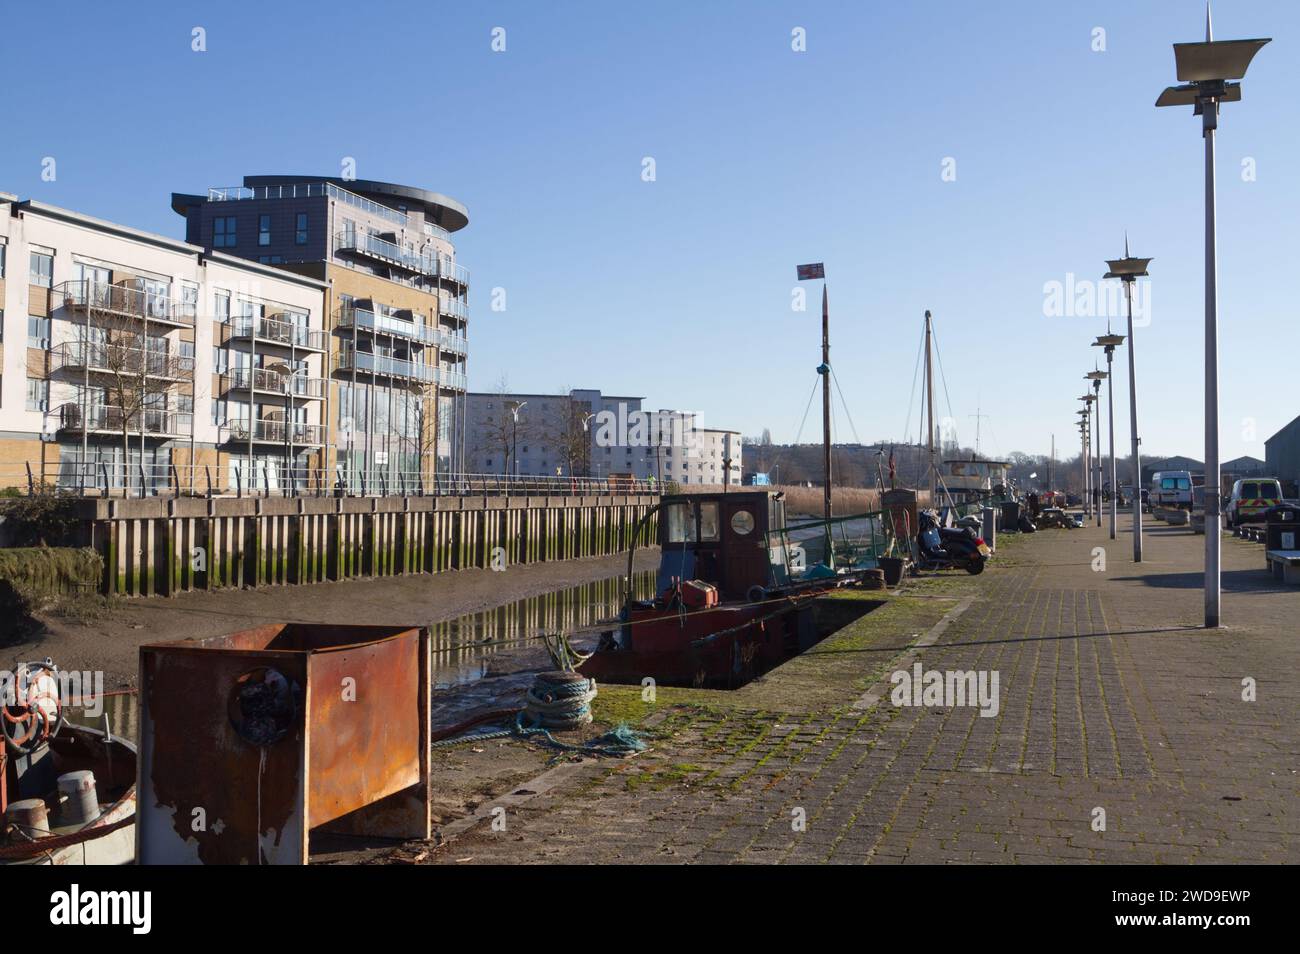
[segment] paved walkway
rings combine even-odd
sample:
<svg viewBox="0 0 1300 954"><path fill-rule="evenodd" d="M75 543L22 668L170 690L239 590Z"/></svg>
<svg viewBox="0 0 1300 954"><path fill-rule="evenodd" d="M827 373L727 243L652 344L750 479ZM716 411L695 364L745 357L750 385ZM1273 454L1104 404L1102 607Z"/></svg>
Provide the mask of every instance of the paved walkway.
<svg viewBox="0 0 1300 954"><path fill-rule="evenodd" d="M1103 530L1049 531L1020 539L981 576L970 580L965 608L926 646L884 668L997 671L1000 689L997 716L983 718L973 706L898 707L885 684L866 696L845 696L842 705L798 713L679 706L660 716L663 738L650 758L582 764L552 788L507 807L501 832L485 821L432 856L436 862L777 862L898 863L1279 862L1300 860L1300 686L1300 590L1274 584L1264 571L1261 546L1224 538L1224 630L1200 630L1202 537L1158 524L1147 533L1147 562L1133 565L1127 518L1115 542ZM1257 701L1243 701L1243 678L1255 680ZM1094 547L1106 549L1107 570L1094 571ZM844 662L878 672L882 659Z"/></svg>

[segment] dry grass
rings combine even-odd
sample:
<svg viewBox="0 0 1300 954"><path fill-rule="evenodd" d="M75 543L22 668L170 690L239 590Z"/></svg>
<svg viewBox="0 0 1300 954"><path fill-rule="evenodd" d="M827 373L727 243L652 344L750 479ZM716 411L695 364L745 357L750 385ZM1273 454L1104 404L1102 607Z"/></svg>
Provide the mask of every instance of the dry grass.
<svg viewBox="0 0 1300 954"><path fill-rule="evenodd" d="M823 508L823 490L818 487L786 486L773 485L768 487L741 487L745 491L760 489L785 492L786 498L786 512L791 515L820 515ZM832 507L835 514L844 515L874 511L880 508L879 492L875 489L846 487L832 487ZM678 488L678 492L689 493L714 493L722 491L722 486L689 485ZM925 506L928 499L928 491L921 491L918 498L921 506Z"/></svg>

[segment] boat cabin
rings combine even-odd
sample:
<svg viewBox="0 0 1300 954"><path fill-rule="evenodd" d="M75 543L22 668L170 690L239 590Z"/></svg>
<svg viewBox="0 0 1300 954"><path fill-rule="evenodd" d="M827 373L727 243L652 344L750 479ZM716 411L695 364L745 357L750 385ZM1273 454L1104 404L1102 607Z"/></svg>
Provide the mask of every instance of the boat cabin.
<svg viewBox="0 0 1300 954"><path fill-rule="evenodd" d="M657 586L661 595L677 581L701 580L717 587L722 600L746 600L754 587L765 588L789 583L789 569L784 546L768 534L785 528L784 494L764 491L730 491L705 494L665 495L661 501L658 528L661 557Z"/></svg>
<svg viewBox="0 0 1300 954"><path fill-rule="evenodd" d="M948 472L944 482L948 490L956 499L973 500L992 495L1005 494L1009 486L1008 473L1010 462L972 457L968 459L951 459L944 462Z"/></svg>

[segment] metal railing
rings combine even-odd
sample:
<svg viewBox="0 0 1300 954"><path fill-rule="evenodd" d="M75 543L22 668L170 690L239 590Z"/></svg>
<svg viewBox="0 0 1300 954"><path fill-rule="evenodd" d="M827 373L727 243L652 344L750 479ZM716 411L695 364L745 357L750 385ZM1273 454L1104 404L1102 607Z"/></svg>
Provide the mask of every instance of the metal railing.
<svg viewBox="0 0 1300 954"><path fill-rule="evenodd" d="M327 337L324 331L309 328L295 322L259 317L240 316L230 319L231 338L246 338L254 336L260 341L273 344L318 351L326 351Z"/></svg>
<svg viewBox="0 0 1300 954"><path fill-rule="evenodd" d="M468 342L465 336L458 335L441 328L438 339L438 346L443 350L462 356L466 355L468 351Z"/></svg>
<svg viewBox="0 0 1300 954"><path fill-rule="evenodd" d="M83 310L89 309L111 315L164 322L184 326L194 326L197 309L196 303L183 301L148 290L141 282L114 284L83 279L66 281L53 288L55 308L61 302L64 307Z"/></svg>
<svg viewBox="0 0 1300 954"><path fill-rule="evenodd" d="M310 399L324 399L326 381L322 378L315 378L294 374L283 374L277 371L260 368L235 367L222 374L222 385L223 391L251 389L281 395L285 394L287 380L290 393L295 397Z"/></svg>
<svg viewBox="0 0 1300 954"><path fill-rule="evenodd" d="M192 431L193 413L153 407L138 408L129 413L121 407L109 405L90 405L85 407L75 402L66 402L58 407L60 430L80 432L84 431L121 434L124 428L129 435L138 437L142 429L147 436L174 437L188 436Z"/></svg>
<svg viewBox="0 0 1300 954"><path fill-rule="evenodd" d="M321 446L324 442L324 428L320 425L292 421L287 427L284 421L269 419L259 419L251 422L241 419L224 422L220 428L220 439L222 443L253 441L257 443L292 444L296 447Z"/></svg>
<svg viewBox="0 0 1300 954"><path fill-rule="evenodd" d="M250 464L247 457L231 454L226 467L197 464L103 462L71 458L57 461L0 464L0 488L32 495L173 497L262 496L367 497L390 496L617 496L658 494L661 488L652 481L640 479L477 474L435 474L394 468L360 471L341 464L331 470L310 466L304 460L287 467L282 458L255 456Z"/></svg>
<svg viewBox="0 0 1300 954"><path fill-rule="evenodd" d="M244 200L325 197L332 198L365 212L406 227L411 224L408 216L400 211L373 201L328 182L305 182L297 183L248 187L243 186L218 188L209 188L208 201L237 201Z"/></svg>
<svg viewBox="0 0 1300 954"><path fill-rule="evenodd" d="M73 341L60 343L51 353L51 372L70 369L84 369L99 373L116 374L145 375L179 381L192 379L195 368L194 356L185 356L153 348L143 348L108 342L83 342Z"/></svg>

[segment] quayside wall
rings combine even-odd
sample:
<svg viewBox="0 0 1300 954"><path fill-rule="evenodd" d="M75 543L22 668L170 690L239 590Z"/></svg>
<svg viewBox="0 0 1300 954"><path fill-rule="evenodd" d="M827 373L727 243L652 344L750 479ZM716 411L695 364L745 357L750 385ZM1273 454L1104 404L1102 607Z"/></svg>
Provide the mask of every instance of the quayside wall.
<svg viewBox="0 0 1300 954"><path fill-rule="evenodd" d="M659 498L648 495L615 496L412 497L95 499L81 501L89 544L104 557L103 592L123 596L173 595L184 591L294 584L433 573L472 567L487 568L613 554L629 548L635 526ZM655 541L653 525L642 534L642 545Z"/></svg>

